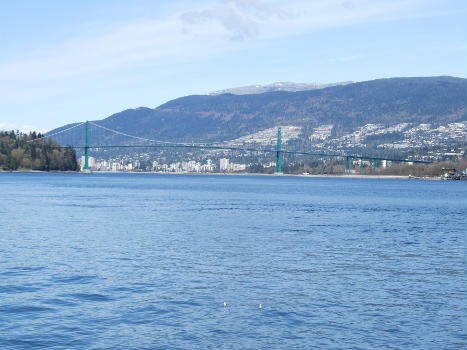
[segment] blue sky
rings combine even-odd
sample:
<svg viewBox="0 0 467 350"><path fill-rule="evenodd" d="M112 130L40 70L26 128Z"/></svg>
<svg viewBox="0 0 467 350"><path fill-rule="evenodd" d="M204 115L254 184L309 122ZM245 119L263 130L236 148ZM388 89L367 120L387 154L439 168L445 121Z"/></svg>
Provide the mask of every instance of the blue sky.
<svg viewBox="0 0 467 350"><path fill-rule="evenodd" d="M465 0L320 0L297 0L277 1L255 0L183 1L125 0L93 1L29 0L8 1L0 1L0 129L40 130L46 131L70 122L101 119L125 109L145 106L153 108L171 99L192 94L203 94L230 87L286 81L327 83L341 81L361 81L388 77L449 75L467 78L467 4Z"/></svg>

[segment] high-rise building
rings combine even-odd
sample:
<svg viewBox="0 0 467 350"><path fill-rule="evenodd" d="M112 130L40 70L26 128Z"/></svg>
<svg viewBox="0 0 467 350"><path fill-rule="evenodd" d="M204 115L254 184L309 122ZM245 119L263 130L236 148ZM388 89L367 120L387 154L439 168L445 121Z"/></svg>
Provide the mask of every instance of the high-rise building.
<svg viewBox="0 0 467 350"><path fill-rule="evenodd" d="M95 169L96 167L96 159L93 157L88 157L88 168L91 169ZM81 156L80 161L79 159L80 169L82 170L84 169L85 163L85 156Z"/></svg>
<svg viewBox="0 0 467 350"><path fill-rule="evenodd" d="M225 171L229 170L229 159L225 158L221 158L220 161L220 171Z"/></svg>

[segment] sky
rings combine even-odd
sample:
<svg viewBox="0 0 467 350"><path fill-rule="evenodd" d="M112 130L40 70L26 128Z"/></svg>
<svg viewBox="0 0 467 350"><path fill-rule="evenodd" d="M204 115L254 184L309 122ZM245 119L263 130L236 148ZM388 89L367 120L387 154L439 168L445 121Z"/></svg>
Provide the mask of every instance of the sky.
<svg viewBox="0 0 467 350"><path fill-rule="evenodd" d="M73 122L102 119L126 109L143 106L154 108L172 99L193 94L202 94L233 87L277 82L328 83L343 81L365 81L379 78L446 75L467 78L467 2L463 0L269 0L178 0L166 1L144 0L87 0L73 1L51 0L1 0L0 6L0 130L45 131Z"/></svg>

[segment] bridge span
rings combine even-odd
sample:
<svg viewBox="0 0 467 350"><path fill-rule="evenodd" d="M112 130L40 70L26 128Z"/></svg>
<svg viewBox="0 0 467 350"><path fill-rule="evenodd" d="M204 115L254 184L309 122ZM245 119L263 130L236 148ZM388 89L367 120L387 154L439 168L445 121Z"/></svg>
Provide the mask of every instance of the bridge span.
<svg viewBox="0 0 467 350"><path fill-rule="evenodd" d="M209 143L199 143L173 142L156 140L132 135L100 125L94 122L86 121L58 131L30 141L31 142L47 139L63 140L63 136L71 132L76 132L80 127L84 127L84 131L81 131L84 143L61 142L59 143L68 145L50 146L54 148L63 148L70 147L84 150L84 171L90 171L89 164L89 149L137 148L183 148L213 150L242 151L266 153L270 153L275 154L275 174L282 174L282 168L283 156L288 154L319 157L338 158L346 159L346 173L350 173L352 161L359 160L361 172L364 160L373 162L374 167L378 167L378 163L383 161L395 163L428 164L433 162L424 160L404 159L368 156L361 154L353 154L304 151L293 151L282 148L282 137L281 128L278 126L276 146L272 148L240 147L231 146L223 144ZM138 143L124 144L109 144L105 142L101 143L91 143L89 130L90 126L104 130L107 132L126 137Z"/></svg>

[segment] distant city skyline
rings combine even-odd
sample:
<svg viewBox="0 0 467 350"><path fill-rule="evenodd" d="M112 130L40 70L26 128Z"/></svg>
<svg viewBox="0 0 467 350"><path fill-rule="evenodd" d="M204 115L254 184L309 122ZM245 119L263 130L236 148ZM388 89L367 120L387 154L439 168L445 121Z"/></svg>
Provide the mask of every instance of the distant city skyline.
<svg viewBox="0 0 467 350"><path fill-rule="evenodd" d="M140 0L129 2L123 0L64 2L56 0L32 1L2 3L0 14L0 103L1 107L0 129L10 129L46 131L71 122L101 119L125 109L143 106L153 108L174 98L192 94L202 94L235 87L278 82L317 83L331 83L343 81L360 81L401 76L425 76L448 75L467 78L467 5L465 1L416 0L292 1L232 0L220 1L158 1Z"/></svg>

